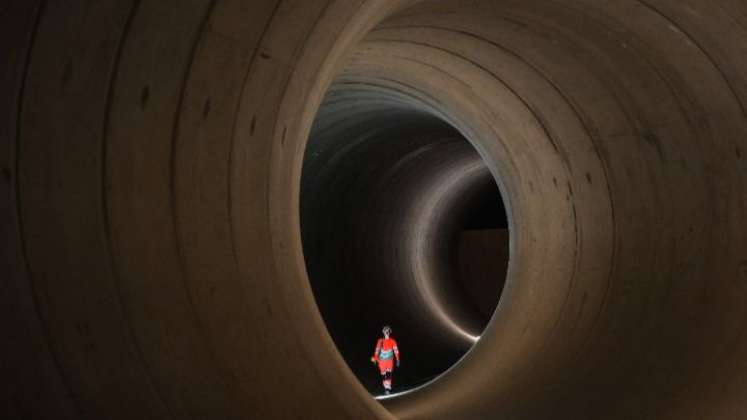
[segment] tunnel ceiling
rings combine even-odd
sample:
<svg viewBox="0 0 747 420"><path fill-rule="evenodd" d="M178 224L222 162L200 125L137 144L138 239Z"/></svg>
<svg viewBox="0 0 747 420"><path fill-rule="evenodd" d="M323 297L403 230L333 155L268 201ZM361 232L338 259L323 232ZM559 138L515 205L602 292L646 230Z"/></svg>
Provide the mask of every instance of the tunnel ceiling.
<svg viewBox="0 0 747 420"><path fill-rule="evenodd" d="M2 229L0 299L4 324L2 418L372 418L435 419L472 418L737 419L747 417L747 305L747 227L744 222L747 172L747 6L741 0L481 0L473 1L355 0L189 0L82 0L70 2L11 0L0 6L1 95L0 216ZM450 150L452 139L467 140L501 191L511 232L510 261L503 294L478 343L455 365L427 387L379 404L354 375L326 324L303 256L318 249L302 243L304 156L316 139L342 131L353 134L373 123L378 131L424 123L429 129L414 135L396 129L413 152L426 137L435 156L465 154L447 164L453 182L466 179L470 152ZM369 92L360 108L324 102L341 84ZM437 211L417 220L438 230L456 215ZM413 197L434 198L422 190L440 184L412 182ZM378 173L361 158L361 169Z"/></svg>

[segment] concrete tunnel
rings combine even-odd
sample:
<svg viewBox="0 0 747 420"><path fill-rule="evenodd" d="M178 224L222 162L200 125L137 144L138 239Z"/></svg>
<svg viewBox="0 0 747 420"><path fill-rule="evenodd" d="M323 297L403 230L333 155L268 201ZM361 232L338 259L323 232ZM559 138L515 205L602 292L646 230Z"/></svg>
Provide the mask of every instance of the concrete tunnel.
<svg viewBox="0 0 747 420"><path fill-rule="evenodd" d="M7 0L0 5L0 136L1 316L3 337L0 417L11 419L391 419L747 419L747 78L747 4L740 0L77 0L67 1ZM356 331L380 328L383 306L394 308L394 332L412 338L402 357L418 375L406 379L415 389L377 402L361 372ZM460 238L467 230L502 231L506 257L462 252L476 264L503 262L468 281L460 274Z"/></svg>

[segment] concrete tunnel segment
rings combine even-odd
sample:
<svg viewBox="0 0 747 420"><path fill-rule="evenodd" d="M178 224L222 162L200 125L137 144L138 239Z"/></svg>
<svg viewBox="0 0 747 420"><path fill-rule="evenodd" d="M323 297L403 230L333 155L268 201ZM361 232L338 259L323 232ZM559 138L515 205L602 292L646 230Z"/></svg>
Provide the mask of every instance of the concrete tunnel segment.
<svg viewBox="0 0 747 420"><path fill-rule="evenodd" d="M0 8L0 46L5 64L0 72L2 234L3 405L4 418L478 418L747 419L747 315L746 136L747 6L738 0L504 1L100 1L48 2L11 0ZM299 224L299 191L305 145L327 90L342 81L380 92L398 91L398 100L445 121L471 142L498 181L511 221L511 257L504 293L479 342L455 366L425 388L381 404L372 399L340 356L317 308L306 271Z"/></svg>

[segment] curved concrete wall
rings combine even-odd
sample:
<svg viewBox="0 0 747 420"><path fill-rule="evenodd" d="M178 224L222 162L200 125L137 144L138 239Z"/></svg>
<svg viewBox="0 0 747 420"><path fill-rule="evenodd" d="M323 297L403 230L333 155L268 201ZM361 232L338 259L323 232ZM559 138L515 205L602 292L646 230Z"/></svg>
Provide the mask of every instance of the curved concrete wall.
<svg viewBox="0 0 747 420"><path fill-rule="evenodd" d="M743 418L747 416L747 324L746 134L747 8L740 0L501 1L271 0L11 1L0 7L0 93L2 253L3 413L6 418L553 418L658 419ZM370 398L337 352L316 307L305 270L299 230L299 187L305 142L326 89L336 79L398 90L459 130L476 147L499 182L511 223L511 260L504 294L480 342L453 368L429 386L381 405Z"/></svg>

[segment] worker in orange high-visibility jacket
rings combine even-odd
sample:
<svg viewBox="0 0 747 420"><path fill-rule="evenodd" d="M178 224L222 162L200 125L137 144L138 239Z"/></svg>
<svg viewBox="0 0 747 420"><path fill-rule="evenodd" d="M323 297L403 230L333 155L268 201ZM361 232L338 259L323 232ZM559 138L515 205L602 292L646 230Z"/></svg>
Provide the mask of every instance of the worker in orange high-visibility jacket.
<svg viewBox="0 0 747 420"><path fill-rule="evenodd" d="M392 378L395 360L396 360L396 365L399 369L400 363L400 353L396 341L391 337L392 329L388 326L384 326L382 330L384 337L378 339L373 357L370 359L373 363L378 364L379 369L383 379L382 383L386 394L390 394L392 387Z"/></svg>

